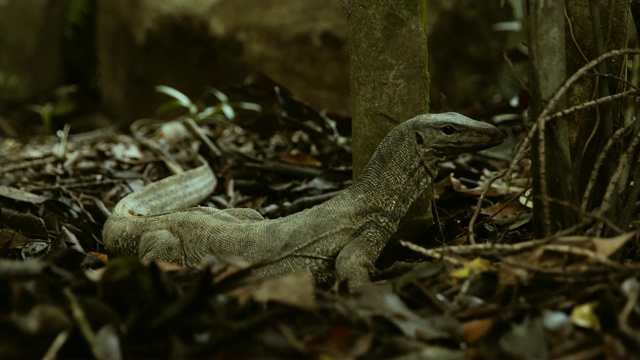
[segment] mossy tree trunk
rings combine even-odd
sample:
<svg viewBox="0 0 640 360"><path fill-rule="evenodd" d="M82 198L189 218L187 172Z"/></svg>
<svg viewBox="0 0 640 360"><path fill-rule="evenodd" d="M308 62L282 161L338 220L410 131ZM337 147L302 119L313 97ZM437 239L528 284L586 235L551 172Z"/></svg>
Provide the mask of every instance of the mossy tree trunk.
<svg viewBox="0 0 640 360"><path fill-rule="evenodd" d="M427 113L429 109L429 77L427 67L426 0L349 0L344 2L346 11L349 17L350 35L350 80L353 105L353 156L354 178L360 174L381 140L392 127L419 114ZM413 206L408 214L400 225L399 233L403 238L411 239L432 223L431 206L432 192L430 188Z"/></svg>

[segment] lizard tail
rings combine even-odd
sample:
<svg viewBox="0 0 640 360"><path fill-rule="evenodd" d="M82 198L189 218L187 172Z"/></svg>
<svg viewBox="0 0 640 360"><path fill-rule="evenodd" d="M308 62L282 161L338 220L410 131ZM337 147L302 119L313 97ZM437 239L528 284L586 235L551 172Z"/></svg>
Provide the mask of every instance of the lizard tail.
<svg viewBox="0 0 640 360"><path fill-rule="evenodd" d="M180 209L195 206L205 200L213 191L217 184L217 179L213 171L203 157L198 156L203 165L187 171L173 175L156 182L150 184L144 188L134 192L121 199L114 208L113 215L148 215Z"/></svg>

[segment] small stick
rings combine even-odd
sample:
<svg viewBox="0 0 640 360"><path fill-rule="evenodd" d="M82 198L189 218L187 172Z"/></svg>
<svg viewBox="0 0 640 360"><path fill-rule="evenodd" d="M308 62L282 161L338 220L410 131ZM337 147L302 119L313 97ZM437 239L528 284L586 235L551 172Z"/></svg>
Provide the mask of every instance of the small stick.
<svg viewBox="0 0 640 360"><path fill-rule="evenodd" d="M100 346L83 309L80 305L77 298L67 286L63 290L63 295L68 301L72 316L78 326L81 333L87 342L94 356L98 359L102 359L100 348Z"/></svg>
<svg viewBox="0 0 640 360"><path fill-rule="evenodd" d="M622 137L626 133L633 127L633 123L623 128L618 129L607 142L602 150L598 156L594 167L592 171L584 193L583 192L582 202L580 208L583 212L587 210L588 203L592 190L595 185L598 174L605 161L608 154L613 147Z"/></svg>
<svg viewBox="0 0 640 360"><path fill-rule="evenodd" d="M569 87L590 70L600 63L613 57L630 54L640 54L640 49L623 49L619 50L614 50L602 55L586 64L565 81L563 85L558 89L548 102L547 105L539 116L520 146L518 151L512 161L507 173L507 178L511 176L511 173L515 170L515 166L528 154L528 149L535 133L538 129L541 123L548 120L549 112L557 106L561 98L568 91Z"/></svg>
<svg viewBox="0 0 640 360"><path fill-rule="evenodd" d="M600 207L599 215L604 215L608 211L611 204L611 199L614 191L621 179L622 175L625 171L629 166L629 161L634 154L637 147L640 143L640 132L634 138L629 147L621 156L616 169L611 178L603 197L603 201ZM596 233L600 233L602 229L602 224L596 227Z"/></svg>
<svg viewBox="0 0 640 360"><path fill-rule="evenodd" d="M0 174L14 172L23 169L30 168L55 162L57 158L52 155L47 157L24 161L11 165L3 166L5 167L0 168Z"/></svg>
<svg viewBox="0 0 640 360"><path fill-rule="evenodd" d="M482 203L491 186L495 181L504 176L504 172L494 176L486 182L483 191L478 199L474 213L470 221L468 226L469 230L468 235L469 243L475 244L475 238L473 229L476 220L479 215Z"/></svg>
<svg viewBox="0 0 640 360"><path fill-rule="evenodd" d="M221 157L223 154L219 147L214 144L204 132L200 126L191 118L187 117L183 121L186 127L200 139L209 149L216 157Z"/></svg>
<svg viewBox="0 0 640 360"><path fill-rule="evenodd" d="M606 103L611 102L624 97L631 96L640 96L639 91L635 90L628 90L621 93L611 95L582 103L571 107L567 109L557 111L557 112L548 116L546 121L554 120L565 116L577 111L582 110L600 105Z"/></svg>
<svg viewBox="0 0 640 360"><path fill-rule="evenodd" d="M592 218L603 223L604 223L615 231L619 233L624 233L624 230L621 229L607 218L601 215L596 212L588 212L569 202L550 198L549 197L548 201L570 208L579 213L583 216Z"/></svg>

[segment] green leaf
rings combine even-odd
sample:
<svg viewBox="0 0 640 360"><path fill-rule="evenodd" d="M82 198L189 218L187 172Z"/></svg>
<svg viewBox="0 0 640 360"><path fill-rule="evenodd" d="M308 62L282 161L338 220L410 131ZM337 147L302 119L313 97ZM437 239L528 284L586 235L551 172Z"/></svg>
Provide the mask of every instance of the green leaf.
<svg viewBox="0 0 640 360"><path fill-rule="evenodd" d="M162 85L157 85L154 89L158 92L162 93L175 99L179 105L187 109L191 115L195 115L198 111L197 107L191 100L188 96L177 90L171 87Z"/></svg>
<svg viewBox="0 0 640 360"><path fill-rule="evenodd" d="M196 121L200 121L211 117L216 114L217 114L217 110L213 107L208 107L200 111L197 115L196 113L195 119Z"/></svg>
<svg viewBox="0 0 640 360"><path fill-rule="evenodd" d="M228 103L224 103L224 102L220 104L222 113L229 119L232 120L235 118L235 112L232 106L231 107Z"/></svg>
<svg viewBox="0 0 640 360"><path fill-rule="evenodd" d="M169 111L178 108L184 108L184 106L176 100L172 100L172 101L167 102L159 106L157 110L157 113L161 113Z"/></svg>
<svg viewBox="0 0 640 360"><path fill-rule="evenodd" d="M255 111L257 112L261 112L262 108L259 104L247 102L234 102L229 104L235 108L239 108L242 109Z"/></svg>
<svg viewBox="0 0 640 360"><path fill-rule="evenodd" d="M213 87L210 87L206 89L212 94L220 101L224 103L228 102L228 97L224 93L217 89Z"/></svg>

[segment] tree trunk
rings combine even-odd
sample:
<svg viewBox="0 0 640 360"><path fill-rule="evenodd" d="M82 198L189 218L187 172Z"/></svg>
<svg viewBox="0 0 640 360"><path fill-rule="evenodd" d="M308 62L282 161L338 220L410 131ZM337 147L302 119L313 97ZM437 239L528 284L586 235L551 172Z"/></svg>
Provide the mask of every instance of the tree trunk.
<svg viewBox="0 0 640 360"><path fill-rule="evenodd" d="M379 143L392 127L419 114L428 112L429 77L427 63L426 0L350 0L345 2L345 9L349 17L350 35L350 79L353 104L353 158L354 178L358 177ZM428 189L421 198L416 201L407 215L400 224L399 233L402 237L410 240L424 229L432 224L431 208L432 190Z"/></svg>
<svg viewBox="0 0 640 360"><path fill-rule="evenodd" d="M568 146L568 122L564 119L559 119L550 126L546 126L544 136L546 144L542 146L534 137L532 158L534 166L532 176L533 194L534 236L543 237L554 231L574 222L572 209L560 206L548 206L548 198L559 199L568 199L573 204L571 186L573 182L570 164L570 150ZM531 90L533 100L530 113L532 119L536 119L542 111L543 104L547 103L566 78L564 17L565 5L563 0L541 5L539 0L528 2L528 28L531 69ZM544 164L544 171L541 171L541 157L554 160L553 164ZM545 205L549 213L544 213ZM564 105L562 100L559 105Z"/></svg>

